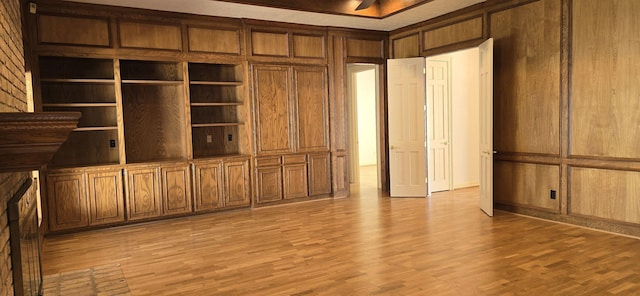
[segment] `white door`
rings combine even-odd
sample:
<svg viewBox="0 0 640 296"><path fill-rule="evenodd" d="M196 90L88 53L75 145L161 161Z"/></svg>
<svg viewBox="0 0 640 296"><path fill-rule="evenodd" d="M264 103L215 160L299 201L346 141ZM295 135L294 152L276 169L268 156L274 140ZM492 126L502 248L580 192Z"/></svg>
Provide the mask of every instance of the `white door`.
<svg viewBox="0 0 640 296"><path fill-rule="evenodd" d="M480 161L480 207L488 216L493 216L493 39L490 38L479 46L480 70Z"/></svg>
<svg viewBox="0 0 640 296"><path fill-rule="evenodd" d="M390 196L426 196L427 191L426 182L425 118L424 110L425 106L425 77L424 72L425 58L410 58L408 59L396 59L388 60L388 116L390 187Z"/></svg>
<svg viewBox="0 0 640 296"><path fill-rule="evenodd" d="M443 191L450 190L450 144L450 123L449 119L450 109L449 78L449 61L440 59L428 59L426 63L427 106L426 119L428 145L427 151L429 188L431 192Z"/></svg>

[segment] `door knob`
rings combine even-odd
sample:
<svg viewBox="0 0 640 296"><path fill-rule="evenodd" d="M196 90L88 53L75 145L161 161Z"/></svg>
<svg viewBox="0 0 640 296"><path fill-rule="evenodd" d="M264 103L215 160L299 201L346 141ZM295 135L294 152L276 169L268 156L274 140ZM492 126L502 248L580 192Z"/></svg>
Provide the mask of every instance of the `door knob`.
<svg viewBox="0 0 640 296"><path fill-rule="evenodd" d="M395 149L395 146L391 145L390 144L390 148L391 150Z"/></svg>
<svg viewBox="0 0 640 296"><path fill-rule="evenodd" d="M446 141L443 142L444 145L448 145L448 142Z"/></svg>

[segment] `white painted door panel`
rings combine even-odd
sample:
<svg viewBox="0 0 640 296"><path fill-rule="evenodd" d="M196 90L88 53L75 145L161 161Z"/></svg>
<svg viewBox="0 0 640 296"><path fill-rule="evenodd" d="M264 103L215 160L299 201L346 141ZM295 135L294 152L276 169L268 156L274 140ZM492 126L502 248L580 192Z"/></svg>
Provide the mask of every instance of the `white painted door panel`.
<svg viewBox="0 0 640 296"><path fill-rule="evenodd" d="M409 59L398 59L388 60L388 105L390 192L390 196L426 196L427 190L425 182L426 172L425 127L425 116L424 111L425 97L424 58L411 58Z"/></svg>
<svg viewBox="0 0 640 296"><path fill-rule="evenodd" d="M428 152L427 156L428 162L428 178L431 192L445 191L450 189L450 132L450 118L449 67L449 60L427 59L426 63L427 105L427 125Z"/></svg>
<svg viewBox="0 0 640 296"><path fill-rule="evenodd" d="M490 38L479 46L480 68L480 148L480 207L488 216L493 216L493 39Z"/></svg>

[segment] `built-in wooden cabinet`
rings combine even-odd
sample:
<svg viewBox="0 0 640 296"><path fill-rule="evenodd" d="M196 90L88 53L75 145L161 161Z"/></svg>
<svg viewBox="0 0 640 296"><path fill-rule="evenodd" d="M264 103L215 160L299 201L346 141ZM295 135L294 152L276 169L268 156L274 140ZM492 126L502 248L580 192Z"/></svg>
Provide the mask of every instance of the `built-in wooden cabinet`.
<svg viewBox="0 0 640 296"><path fill-rule="evenodd" d="M249 164L249 156L237 156L224 158L196 160L193 165L195 210L197 212L202 212L228 208L250 206L251 202Z"/></svg>
<svg viewBox="0 0 640 296"><path fill-rule="evenodd" d="M43 171L46 189L44 200L49 230L55 232L159 219L164 217L200 213L327 194L331 192L331 162L317 155L328 156L330 151L328 69L329 46L328 29L321 27L269 23L236 19L176 17L173 13L157 15L138 10L129 15L125 9L114 11L106 9L98 15L92 15L92 5L59 3L38 2L38 12L27 20L33 47L34 99L38 111L78 111L83 113L78 126Z"/></svg>
<svg viewBox="0 0 640 296"><path fill-rule="evenodd" d="M49 230L54 231L66 230L108 224L118 224L125 221L122 176L122 171L120 167L92 167L90 168L50 170L46 176L46 180Z"/></svg>
<svg viewBox="0 0 640 296"><path fill-rule="evenodd" d="M142 167L138 168L134 167L126 170L127 186L127 190L126 194L127 200L127 211L129 220L137 220L156 217L160 216L161 212L159 176L159 170L155 167Z"/></svg>

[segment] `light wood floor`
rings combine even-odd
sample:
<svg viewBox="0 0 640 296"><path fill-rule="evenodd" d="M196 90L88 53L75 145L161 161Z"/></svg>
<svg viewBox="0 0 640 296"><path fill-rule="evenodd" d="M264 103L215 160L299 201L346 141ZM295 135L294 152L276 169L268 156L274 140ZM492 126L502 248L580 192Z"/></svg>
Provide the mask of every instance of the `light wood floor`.
<svg viewBox="0 0 640 296"><path fill-rule="evenodd" d="M44 275L103 265L120 264L132 295L491 295L640 295L640 240L498 212L494 218L486 217L478 208L478 189L474 188L436 194L431 199L378 197L376 189L363 182L350 198L204 215L44 239Z"/></svg>

